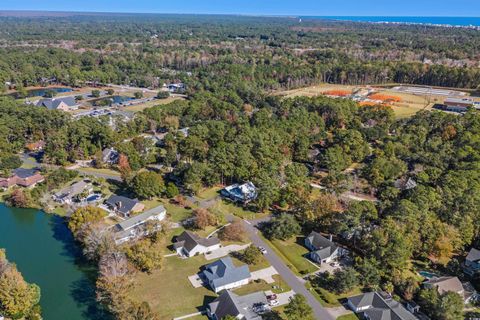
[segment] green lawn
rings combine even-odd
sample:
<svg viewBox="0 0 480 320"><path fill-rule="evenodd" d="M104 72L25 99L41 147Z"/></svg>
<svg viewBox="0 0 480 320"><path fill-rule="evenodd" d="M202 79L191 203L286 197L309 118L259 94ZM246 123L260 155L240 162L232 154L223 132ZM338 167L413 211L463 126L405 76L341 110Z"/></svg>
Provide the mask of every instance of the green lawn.
<svg viewBox="0 0 480 320"><path fill-rule="evenodd" d="M211 209L213 211L217 210L218 211L225 215L234 215L240 218L249 220L261 218L266 216L269 214L268 212L264 213L259 213L247 210L237 205L227 201L223 200L219 200Z"/></svg>
<svg viewBox="0 0 480 320"><path fill-rule="evenodd" d="M241 295L245 295L256 292L261 291L267 291L269 290L275 293L287 292L291 290L289 286L283 281L279 275L274 275L273 278L275 282L271 284L267 284L265 281L261 280L257 282L252 282L248 285L233 290L236 294Z"/></svg>
<svg viewBox="0 0 480 320"><path fill-rule="evenodd" d="M135 286L130 295L135 301L145 301L149 303L153 311L159 314L160 319L170 319L200 311L207 304L214 300L217 295L209 289L203 287L194 289L187 277L189 276L198 273L201 267L214 261L208 261L202 256L198 256L186 259L182 259L176 256L165 257L163 269L154 271L150 274L144 273L137 273L134 277ZM269 285L263 281L253 282L235 290L236 293L242 295L264 290L271 290L278 293L291 290L286 283L277 275L273 276L275 283ZM167 243L169 243L174 234L182 230L180 229L170 230L167 236ZM251 271L267 267L263 261L250 269ZM235 264L241 264L239 260L234 259ZM199 320L204 318L198 317Z"/></svg>
<svg viewBox="0 0 480 320"><path fill-rule="evenodd" d="M298 275L307 274L319 270L307 260L304 256L309 252L307 248L303 246L304 237L294 237L286 241L279 240L275 239L273 240L269 240L264 238L284 261L287 265L293 271Z"/></svg>
<svg viewBox="0 0 480 320"><path fill-rule="evenodd" d="M155 312L159 314L160 319L169 319L197 312L206 304L214 300L216 296L212 291L204 287L198 288L193 287L187 277L200 272L200 267L208 263L203 256L199 256L186 259L182 259L176 256L165 258L163 269L155 271L150 274L143 273L139 273L134 277L135 287L131 295L134 300L141 301L147 301Z"/></svg>
<svg viewBox="0 0 480 320"><path fill-rule="evenodd" d="M120 176L121 174L117 171L111 169L103 168L97 168L88 167L84 168L81 168L77 171L82 172L87 174L92 173L97 173L115 176Z"/></svg>
<svg viewBox="0 0 480 320"><path fill-rule="evenodd" d="M319 287L313 289L312 292L314 296L315 296L324 307L337 307L341 305L340 300L344 299L348 297L357 295L362 293L361 289L358 287L354 289L349 292L341 294L338 294L338 295L323 288L317 288ZM311 287L310 284L309 287Z"/></svg>
<svg viewBox="0 0 480 320"><path fill-rule="evenodd" d="M197 194L197 197L204 200L206 199L210 199L214 198L219 195L219 191L223 188L219 187L213 187L209 188L203 189Z"/></svg>

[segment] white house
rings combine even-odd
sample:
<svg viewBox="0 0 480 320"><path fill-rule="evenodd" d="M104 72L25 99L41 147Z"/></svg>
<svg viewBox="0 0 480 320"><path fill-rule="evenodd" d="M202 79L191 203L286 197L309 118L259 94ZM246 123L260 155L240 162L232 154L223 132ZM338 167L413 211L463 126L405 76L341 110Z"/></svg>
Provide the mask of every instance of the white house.
<svg viewBox="0 0 480 320"><path fill-rule="evenodd" d="M221 244L218 238L214 237L210 238L202 238L192 232L188 231L184 231L181 235L177 236L174 242L173 246L179 256L183 256L190 257L211 252L220 248Z"/></svg>
<svg viewBox="0 0 480 320"><path fill-rule="evenodd" d="M146 228L146 223L149 221L161 221L165 219L166 215L166 211L164 207L160 205L160 206L154 208L138 215L132 217L117 224L114 228L115 233L114 235L116 244L121 244L140 237L148 235L148 231Z"/></svg>

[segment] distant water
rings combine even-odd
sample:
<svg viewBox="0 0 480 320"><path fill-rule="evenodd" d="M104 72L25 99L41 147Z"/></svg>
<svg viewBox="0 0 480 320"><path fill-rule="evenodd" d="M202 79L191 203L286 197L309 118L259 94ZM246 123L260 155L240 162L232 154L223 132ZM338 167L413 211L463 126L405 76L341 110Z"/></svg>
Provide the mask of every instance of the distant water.
<svg viewBox="0 0 480 320"><path fill-rule="evenodd" d="M341 20L346 21L369 22L378 22L401 23L429 24L438 25L463 26L465 27L470 26L475 26L480 27L480 17L416 17L408 16L410 17L390 16L306 16L300 18L311 19L318 19Z"/></svg>

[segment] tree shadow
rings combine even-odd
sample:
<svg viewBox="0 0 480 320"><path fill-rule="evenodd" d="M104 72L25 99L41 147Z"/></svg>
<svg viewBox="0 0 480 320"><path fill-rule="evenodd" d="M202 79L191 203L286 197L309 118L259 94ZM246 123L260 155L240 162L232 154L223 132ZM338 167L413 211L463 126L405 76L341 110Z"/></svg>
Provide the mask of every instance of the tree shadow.
<svg viewBox="0 0 480 320"><path fill-rule="evenodd" d="M73 282L70 286L70 294L79 307L84 310L82 313L85 318L90 320L101 319L109 320L113 318L111 314L96 301L96 288L95 284L97 277L97 269L95 265L84 257L80 246L75 240L71 232L68 228L64 218L57 216L53 216L50 221L50 225L53 233L53 237L62 244L62 250L61 255L68 258L78 269L82 275L81 279Z"/></svg>
<svg viewBox="0 0 480 320"><path fill-rule="evenodd" d="M92 320L100 319L105 320L113 320L114 318L103 306L96 301L95 282L86 275L83 279L76 281L71 284L70 290L71 294L78 306L83 309L82 314L85 319Z"/></svg>
<svg viewBox="0 0 480 320"><path fill-rule="evenodd" d="M206 306L214 301L217 297L213 296L204 296L203 303L201 306L196 307L198 311L204 311Z"/></svg>

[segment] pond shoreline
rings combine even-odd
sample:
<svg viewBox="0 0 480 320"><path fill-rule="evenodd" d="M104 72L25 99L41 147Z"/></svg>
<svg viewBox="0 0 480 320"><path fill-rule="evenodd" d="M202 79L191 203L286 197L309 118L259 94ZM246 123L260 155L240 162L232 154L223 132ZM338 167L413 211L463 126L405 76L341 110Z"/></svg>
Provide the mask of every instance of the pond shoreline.
<svg viewBox="0 0 480 320"><path fill-rule="evenodd" d="M65 218L54 214L49 214L41 210L33 209L23 209L7 207L4 203L0 203L0 247L6 249L9 260L15 263L27 282L34 283L40 286L42 297L40 303L45 320L64 320L68 314L68 319L75 320L87 320L106 319L110 317L96 300L95 287L98 271L97 267L85 258L80 247L67 227Z"/></svg>

